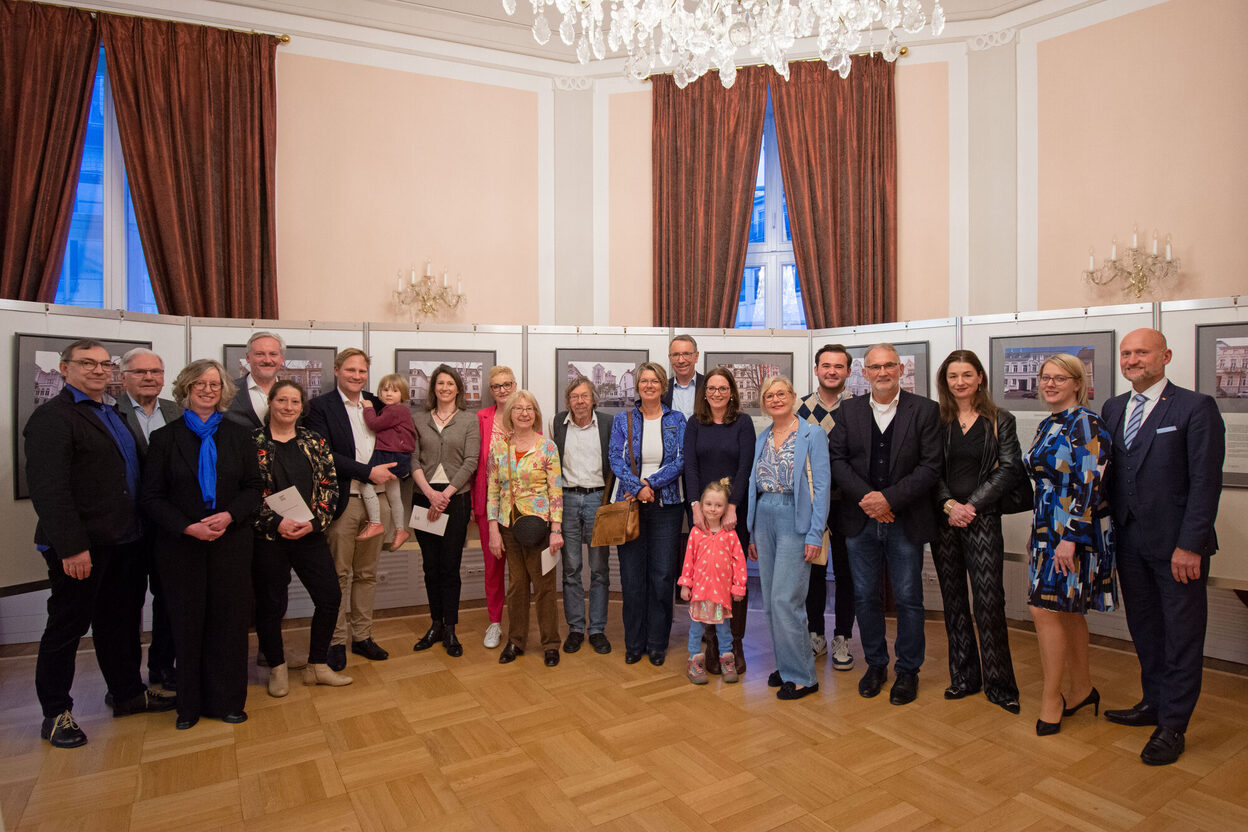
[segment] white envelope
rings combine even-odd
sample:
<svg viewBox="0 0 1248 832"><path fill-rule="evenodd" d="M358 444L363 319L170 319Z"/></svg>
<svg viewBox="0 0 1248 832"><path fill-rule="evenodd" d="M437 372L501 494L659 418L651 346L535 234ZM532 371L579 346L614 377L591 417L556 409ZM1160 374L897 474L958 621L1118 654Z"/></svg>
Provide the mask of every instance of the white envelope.
<svg viewBox="0 0 1248 832"><path fill-rule="evenodd" d="M445 534L449 517L447 513L442 513L436 521L430 522L428 516L428 506L414 506L409 522L409 526L420 531L440 536Z"/></svg>
<svg viewBox="0 0 1248 832"><path fill-rule="evenodd" d="M312 512L295 487L291 486L281 491L272 494L265 499L266 504L276 513L283 518L298 522L311 522L314 518Z"/></svg>
<svg viewBox="0 0 1248 832"><path fill-rule="evenodd" d="M559 560L559 556L556 552L552 552L551 548L546 548L540 554L542 566L542 575L547 574L554 569L556 564Z"/></svg>

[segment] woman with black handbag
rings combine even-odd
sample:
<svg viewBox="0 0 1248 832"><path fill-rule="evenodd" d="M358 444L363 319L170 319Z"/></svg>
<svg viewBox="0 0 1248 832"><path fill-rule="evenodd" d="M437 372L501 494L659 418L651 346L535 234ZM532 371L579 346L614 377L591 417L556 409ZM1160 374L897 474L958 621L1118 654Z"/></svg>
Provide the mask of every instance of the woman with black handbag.
<svg viewBox="0 0 1248 832"><path fill-rule="evenodd" d="M529 626L530 584L537 613L545 664L550 667L558 665L560 640L558 628L555 571L543 572L541 553L548 547L554 555L562 548L562 491L559 484L561 471L556 444L536 431L543 419L536 398L528 390L520 390L508 399L501 413L502 425L509 437L493 442L488 462L487 510L489 525L489 552L496 558L506 556L509 581L506 596L509 636L498 663L508 664L524 653Z"/></svg>
<svg viewBox="0 0 1248 832"><path fill-rule="evenodd" d="M982 364L973 351L956 349L942 362L937 375L941 421L944 429L944 464L936 495L947 519L932 547L944 608L951 684L944 691L945 699L960 699L985 689L988 700L1014 714L1020 712L1019 693L1012 666L1006 623L1003 578L1004 545L1000 515L1031 509L1030 482L1023 469L1014 416L993 403ZM974 626L968 596L968 575L974 594ZM978 627L980 643L977 650L975 631Z"/></svg>

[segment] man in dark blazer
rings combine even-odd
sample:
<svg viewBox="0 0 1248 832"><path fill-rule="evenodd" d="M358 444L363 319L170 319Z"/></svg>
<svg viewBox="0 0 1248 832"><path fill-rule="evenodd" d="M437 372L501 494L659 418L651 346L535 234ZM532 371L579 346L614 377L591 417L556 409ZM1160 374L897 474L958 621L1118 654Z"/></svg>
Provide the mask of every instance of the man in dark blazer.
<svg viewBox="0 0 1248 832"><path fill-rule="evenodd" d="M59 394L36 409L24 429L29 490L38 519L34 541L47 563L51 594L35 672L36 689L43 715L41 736L57 748L81 747L88 740L72 715L73 700L70 695L79 640L92 627L97 661L112 697L114 716L169 710L175 706L174 697L160 697L144 688L141 676L141 619L144 597L142 529L137 506L140 466L136 440L106 395L113 368L110 352L97 341L85 339L73 342L62 352L59 370L67 384Z"/></svg>
<svg viewBox="0 0 1248 832"><path fill-rule="evenodd" d="M122 358L121 365L123 392L116 405L118 412L126 422L135 438L141 461L146 455L150 436L153 431L182 417L182 408L171 400L158 397L165 384L163 359L150 349L139 347L128 351ZM176 691L175 648L165 595L150 547L151 540L149 535L144 537L148 546L147 561L148 585L153 596L152 619L152 637L148 652L149 683L154 686L159 685L167 691Z"/></svg>
<svg viewBox="0 0 1248 832"><path fill-rule="evenodd" d="M691 335L681 334L673 338L669 346L669 360L672 371L666 393L660 398L663 404L682 413L687 420L691 418L698 393L705 381L704 375L696 370L699 354L696 342Z"/></svg>
<svg viewBox="0 0 1248 832"><path fill-rule="evenodd" d="M327 663L335 671L341 671L346 665L346 643L350 635L352 652L374 661L387 659L389 654L372 639L372 626L377 569L384 536L378 535L365 540L355 539L367 519L358 484L367 481L379 486L395 477L390 471L395 463L370 466L376 438L363 421L363 403L366 398L379 410L384 404L366 390L370 360L366 353L356 347L340 351L335 359L336 389L310 400L305 422L306 427L326 438L331 448L339 483L338 501L327 537L333 553L343 599ZM387 501L381 500L381 519L384 524L390 515ZM347 598L351 601L348 621ZM407 518L397 518L396 523L403 523Z"/></svg>
<svg viewBox="0 0 1248 832"><path fill-rule="evenodd" d="M284 365L285 342L279 335L268 332L256 332L248 339L245 356L250 371L235 379L237 391L225 415L229 419L252 429L261 427L267 419L268 405L268 394Z"/></svg>
<svg viewBox="0 0 1248 832"><path fill-rule="evenodd" d="M1184 750L1186 728L1200 693L1207 614L1206 586L1210 559L1218 547L1214 526L1219 501L1225 448L1225 426L1213 398L1177 386L1165 378L1165 367L1173 357L1161 332L1141 328L1126 335L1120 345L1120 371L1134 389L1105 402L1102 417L1114 440L1107 489L1114 525L1118 568L1128 624L1141 666L1142 700L1130 709L1107 710L1106 718L1124 725L1156 727L1140 756L1147 765L1164 765L1176 761Z"/></svg>
<svg viewBox="0 0 1248 832"><path fill-rule="evenodd" d="M559 453L562 475L564 544L562 554L564 609L569 631L562 650L567 653L578 652L586 636L586 614L582 576L583 546L591 543L596 510L602 503L604 491L610 484L609 445L613 419L596 411L598 402L595 387L589 379L578 376L565 389L565 410L556 413L551 423L551 435ZM609 546L588 546L591 581L589 606L588 639L597 654L609 653L612 647L605 633L609 596Z"/></svg>
<svg viewBox="0 0 1248 832"><path fill-rule="evenodd" d="M845 536L855 591L855 608L868 669L858 687L863 697L877 696L887 676L888 655L881 592L882 575L886 564L897 605L896 680L890 692L890 703L903 706L917 697L917 677L925 652L923 593L921 575L924 544L935 537L938 528L933 496L939 478L942 455L938 406L931 400L900 390L902 366L895 347L882 343L868 350L864 370L872 394L842 401L829 440L833 484L842 492L833 520L835 530Z"/></svg>

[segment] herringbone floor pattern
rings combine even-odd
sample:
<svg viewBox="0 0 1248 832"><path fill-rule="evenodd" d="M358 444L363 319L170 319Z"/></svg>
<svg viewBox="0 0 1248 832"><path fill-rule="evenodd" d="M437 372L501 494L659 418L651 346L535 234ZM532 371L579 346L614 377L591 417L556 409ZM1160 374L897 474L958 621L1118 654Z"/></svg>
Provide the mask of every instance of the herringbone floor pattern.
<svg viewBox="0 0 1248 832"><path fill-rule="evenodd" d="M764 612L752 611L747 642L748 671L741 684L694 687L684 679L684 621L677 621L666 666L624 665L619 602L611 603L613 654L600 657L587 646L550 670L533 651L506 667L479 644L487 618L482 610L466 612L459 629L466 655L450 660L440 648L414 655L410 646L429 621L424 616L381 620L376 636L393 658L376 664L352 656L347 669L357 681L345 689L293 687L285 700L268 697L254 669L246 723L234 727L207 719L188 732L175 731L172 713L113 719L103 703L104 686L90 652L80 655L75 712L91 742L81 750L54 750L39 739L31 657L0 659L0 809L9 830L370 830L770 830L1211 830L1248 829L1248 679L1209 670L1184 757L1174 766L1150 769L1137 759L1149 729L1127 729L1081 711L1054 738L1034 736L1039 670L1035 639L1028 631L1010 631L1024 713L1013 717L980 697L949 703L940 696L947 680L943 625L927 624L928 655L917 702L903 708L857 696L860 668L840 674L819 658L821 693L794 703L778 702L765 682L772 667ZM1130 706L1138 693L1133 654L1093 647L1094 677L1108 707Z"/></svg>

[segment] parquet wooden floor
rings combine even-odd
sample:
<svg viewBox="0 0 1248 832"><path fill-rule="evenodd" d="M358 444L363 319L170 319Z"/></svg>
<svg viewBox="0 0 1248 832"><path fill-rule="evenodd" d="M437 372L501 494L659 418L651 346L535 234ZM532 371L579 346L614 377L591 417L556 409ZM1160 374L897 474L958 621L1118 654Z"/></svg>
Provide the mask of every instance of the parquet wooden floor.
<svg viewBox="0 0 1248 832"><path fill-rule="evenodd" d="M748 672L741 683L693 687L684 677L685 622L678 617L666 666L624 665L619 601L611 602L613 654L599 657L587 646L550 670L533 651L506 667L479 644L487 620L483 610L467 611L459 629L466 655L456 661L439 648L415 655L410 646L428 624L427 616L379 620L375 637L393 656L380 664L349 657L355 685L338 689L293 685L287 699L268 697L254 668L245 724L233 726L206 719L190 731L175 732L172 713L113 719L102 701L104 687L91 653L80 654L75 713L91 741L83 749L54 750L38 738L39 711L33 692L33 657L0 659L0 809L9 830L370 830L772 830L1190 830L1248 829L1248 678L1206 670L1203 696L1180 763L1166 768L1147 768L1137 758L1149 731L1116 726L1087 712L1066 720L1059 736L1034 736L1040 672L1034 635L1021 629L1010 632L1024 711L1015 717L979 698L947 703L943 625L927 622L928 653L917 702L903 708L857 696L862 649L853 645L859 668L840 674L819 658L821 693L793 703L778 702L765 682L772 667L765 613L752 610L747 641ZM1137 700L1137 666L1132 653L1093 647L1093 674L1106 706L1125 707Z"/></svg>

